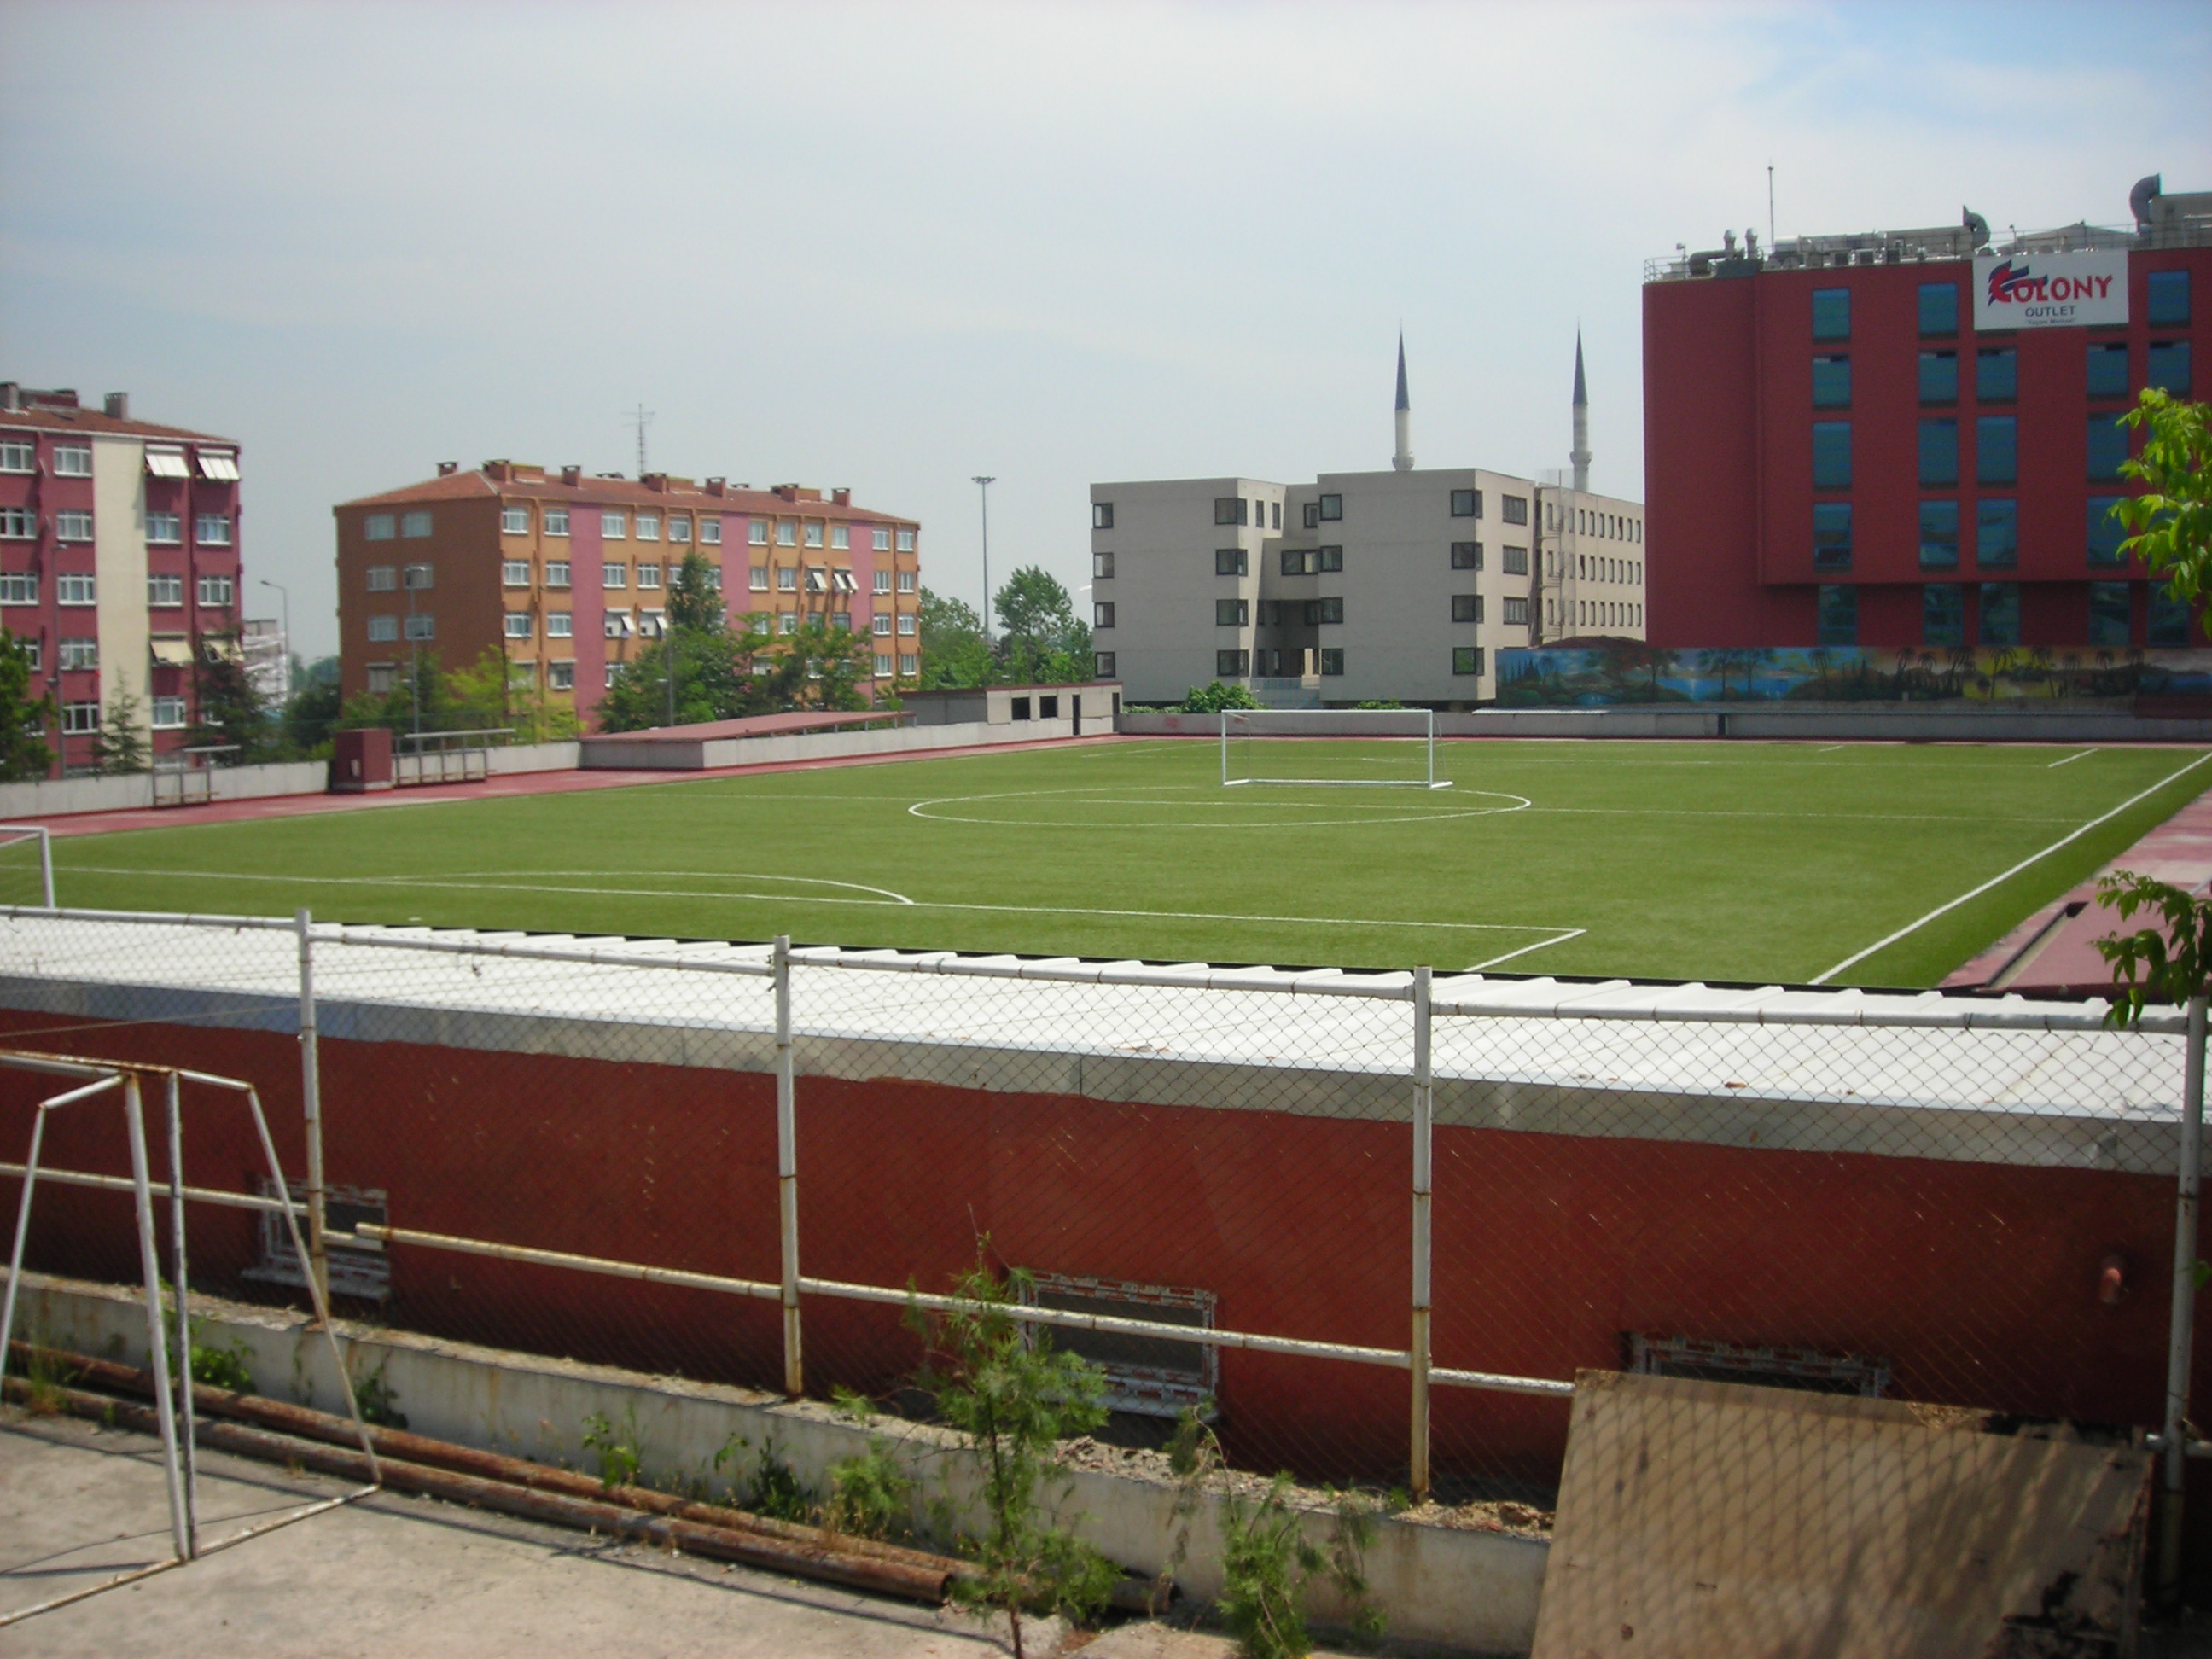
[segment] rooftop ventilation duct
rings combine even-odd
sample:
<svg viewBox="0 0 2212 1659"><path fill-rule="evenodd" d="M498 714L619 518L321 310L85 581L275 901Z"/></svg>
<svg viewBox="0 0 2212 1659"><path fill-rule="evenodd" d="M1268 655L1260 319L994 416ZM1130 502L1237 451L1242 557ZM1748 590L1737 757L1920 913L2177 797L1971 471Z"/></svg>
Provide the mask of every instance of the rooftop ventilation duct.
<svg viewBox="0 0 2212 1659"><path fill-rule="evenodd" d="M2151 204L2162 192L2162 174L2154 173L2138 180L2130 191L2130 204L2135 222L2139 229L2148 227L2151 218Z"/></svg>

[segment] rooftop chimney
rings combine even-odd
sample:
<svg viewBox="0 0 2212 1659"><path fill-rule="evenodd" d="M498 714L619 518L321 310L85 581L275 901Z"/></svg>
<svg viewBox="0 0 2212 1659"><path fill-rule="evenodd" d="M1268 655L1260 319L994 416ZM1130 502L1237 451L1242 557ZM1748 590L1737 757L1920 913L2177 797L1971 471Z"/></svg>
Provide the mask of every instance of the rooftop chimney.
<svg viewBox="0 0 2212 1659"><path fill-rule="evenodd" d="M832 490L832 501L834 505L843 507L849 507L851 503L851 491L849 487L838 487Z"/></svg>
<svg viewBox="0 0 2212 1659"><path fill-rule="evenodd" d="M581 481L583 470L580 465L568 465L563 466L561 471L562 482L564 485L574 487L580 485Z"/></svg>
<svg viewBox="0 0 2212 1659"><path fill-rule="evenodd" d="M118 420L126 420L130 418L128 392L116 392L106 394L104 399L104 412L107 417Z"/></svg>
<svg viewBox="0 0 2212 1659"><path fill-rule="evenodd" d="M711 476L705 480L705 489L709 495L722 496L726 494L726 481L725 477L718 476Z"/></svg>
<svg viewBox="0 0 2212 1659"><path fill-rule="evenodd" d="M21 387L18 382L0 382L0 410L15 411L21 408Z"/></svg>
<svg viewBox="0 0 2212 1659"><path fill-rule="evenodd" d="M447 460L437 463L437 475L441 477L455 474L458 471L458 461Z"/></svg>

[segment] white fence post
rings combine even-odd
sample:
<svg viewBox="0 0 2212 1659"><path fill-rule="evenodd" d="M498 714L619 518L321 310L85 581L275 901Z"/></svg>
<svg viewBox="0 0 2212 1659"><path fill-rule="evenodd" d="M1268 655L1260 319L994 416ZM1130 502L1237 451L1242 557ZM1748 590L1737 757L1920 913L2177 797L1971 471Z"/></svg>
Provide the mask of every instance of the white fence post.
<svg viewBox="0 0 2212 1659"><path fill-rule="evenodd" d="M301 1051L304 1131L306 1142L309 1261L306 1264L320 1305L328 1306L329 1283L325 1229L325 1191L319 1091L319 1035L313 981L310 910L302 907L295 913L298 942L299 1036Z"/></svg>
<svg viewBox="0 0 2212 1659"><path fill-rule="evenodd" d="M2175 1247L2170 1319L2157 1586L2162 1596L2170 1600L2179 1595L2182 1571L2181 1547L2186 1466L2198 1230L2208 1000L2201 994L2189 1002L2179 1165Z"/></svg>
<svg viewBox="0 0 2212 1659"><path fill-rule="evenodd" d="M1409 1356L1412 1382L1409 1491L1414 1504L1426 1501L1431 1485L1430 1379L1431 1300L1431 1260L1432 1171L1431 969L1426 966L1413 969L1413 1027L1412 1283Z"/></svg>
<svg viewBox="0 0 2212 1659"><path fill-rule="evenodd" d="M167 1491L175 1553L181 1560L192 1559L192 1543L185 1509L166 1332L163 1321L140 1083L136 1073L124 1073L125 1111L136 1204L138 1238L146 1301L150 1369L154 1372L157 1419L167 1478ZM189 1375L189 1352L179 1358Z"/></svg>
<svg viewBox="0 0 2212 1659"><path fill-rule="evenodd" d="M800 1311L794 1085L792 1036L790 939L780 933L774 943L776 1060L776 1116L781 1231L781 1304L783 1311L785 1391L794 1399L805 1394Z"/></svg>

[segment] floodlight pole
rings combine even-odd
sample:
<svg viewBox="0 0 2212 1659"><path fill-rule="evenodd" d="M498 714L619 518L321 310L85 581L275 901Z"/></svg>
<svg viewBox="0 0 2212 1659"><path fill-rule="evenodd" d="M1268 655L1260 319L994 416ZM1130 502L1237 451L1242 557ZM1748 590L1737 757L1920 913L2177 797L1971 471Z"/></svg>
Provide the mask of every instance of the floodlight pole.
<svg viewBox="0 0 2212 1659"><path fill-rule="evenodd" d="M994 476L976 475L972 479L979 487L981 503L981 555L983 586L982 622L985 642L988 647L991 642L992 627L991 613L992 596L988 569L988 488L995 480Z"/></svg>

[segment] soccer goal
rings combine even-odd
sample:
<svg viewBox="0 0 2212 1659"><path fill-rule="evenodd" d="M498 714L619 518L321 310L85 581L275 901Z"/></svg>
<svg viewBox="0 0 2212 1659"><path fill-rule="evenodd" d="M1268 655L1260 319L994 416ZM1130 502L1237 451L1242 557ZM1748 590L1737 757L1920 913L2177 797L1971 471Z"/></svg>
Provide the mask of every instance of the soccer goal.
<svg viewBox="0 0 2212 1659"><path fill-rule="evenodd" d="M1220 712L1222 787L1258 784L1348 787L1450 787L1450 781L1437 776L1434 716L1429 709L1267 709Z"/></svg>
<svg viewBox="0 0 2212 1659"><path fill-rule="evenodd" d="M41 825L0 823L0 906L38 907L51 909L56 903L50 833Z"/></svg>

